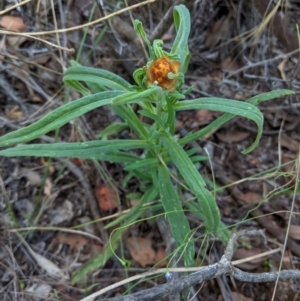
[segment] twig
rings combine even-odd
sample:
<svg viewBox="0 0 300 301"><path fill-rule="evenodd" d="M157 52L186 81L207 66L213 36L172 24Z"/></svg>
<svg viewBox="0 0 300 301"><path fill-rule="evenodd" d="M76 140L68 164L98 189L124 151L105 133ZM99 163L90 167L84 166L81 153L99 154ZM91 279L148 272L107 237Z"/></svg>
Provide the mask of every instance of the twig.
<svg viewBox="0 0 300 301"><path fill-rule="evenodd" d="M119 10L115 12L91 22L68 28L64 28L60 29L47 31L31 32L23 32L25 33L11 31L7 30L0 30L1 35L2 34L13 35L31 37L52 34L68 32L82 29L95 25L105 20L107 20L115 16L144 5L152 3L158 0L148 0L130 6Z"/></svg>
<svg viewBox="0 0 300 301"><path fill-rule="evenodd" d="M287 279L300 279L300 270L287 270L278 272L264 273L252 273L244 272L234 267L231 261L234 251L234 246L238 238L245 236L256 236L260 234L266 242L266 238L263 231L251 230L245 230L233 235L229 241L223 256L220 261L216 263L200 269L196 272L177 280L129 295L106 299L102 299L102 301L152 301L161 299L171 294L178 293L185 289L208 280L210 280L223 275L229 275L238 280L245 282L270 282L276 280L277 276L280 280ZM122 281L99 291L79 301L90 301L108 291L108 289L113 289L123 284L128 279ZM148 276L161 273L164 269L160 269L156 271L152 271L131 277L131 281L139 279Z"/></svg>

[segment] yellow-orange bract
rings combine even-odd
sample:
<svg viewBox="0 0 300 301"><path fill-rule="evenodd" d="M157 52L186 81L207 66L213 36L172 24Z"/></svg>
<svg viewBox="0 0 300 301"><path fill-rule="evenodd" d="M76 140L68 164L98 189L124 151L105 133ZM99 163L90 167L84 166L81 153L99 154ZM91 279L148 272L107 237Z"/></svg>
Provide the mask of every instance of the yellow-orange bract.
<svg viewBox="0 0 300 301"><path fill-rule="evenodd" d="M152 62L150 66L146 69L147 80L146 84L149 85L153 84L156 81L160 87L170 92L174 91L176 87L177 77L173 79L169 79L168 77L168 73L170 73L177 74L180 68L180 62L171 60L169 57L165 56L162 57Z"/></svg>

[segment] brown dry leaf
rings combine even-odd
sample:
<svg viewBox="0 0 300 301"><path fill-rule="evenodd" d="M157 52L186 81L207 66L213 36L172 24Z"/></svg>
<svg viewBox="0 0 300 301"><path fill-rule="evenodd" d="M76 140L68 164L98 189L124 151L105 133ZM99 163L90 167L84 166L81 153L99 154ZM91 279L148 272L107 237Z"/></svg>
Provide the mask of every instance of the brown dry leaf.
<svg viewBox="0 0 300 301"><path fill-rule="evenodd" d="M95 196L98 202L99 207L104 211L109 211L114 209L117 208L118 204L118 196L116 192L111 188L105 185L102 185L95 189Z"/></svg>
<svg viewBox="0 0 300 301"><path fill-rule="evenodd" d="M223 133L217 132L216 135L220 141L227 143L234 143L242 141L248 137L249 137L250 133L250 132L235 131L231 131L229 132Z"/></svg>
<svg viewBox="0 0 300 301"><path fill-rule="evenodd" d="M300 226L298 225L290 225L289 234L290 237L296 240L300 240Z"/></svg>
<svg viewBox="0 0 300 301"><path fill-rule="evenodd" d="M244 295L237 292L231 292L231 293L233 300L234 301L253 301L253 299L251 298L249 298L245 296Z"/></svg>
<svg viewBox="0 0 300 301"><path fill-rule="evenodd" d="M165 249L160 247L160 249L159 247L156 253L155 263L159 263L157 265L157 267L161 268L159 267L165 267L167 263L166 260L167 254L165 250Z"/></svg>
<svg viewBox="0 0 300 301"><path fill-rule="evenodd" d="M40 174L36 171L29 168L21 168L19 171L18 176L20 177L24 177L28 180L27 185L32 186L40 186L42 183L42 178Z"/></svg>
<svg viewBox="0 0 300 301"><path fill-rule="evenodd" d="M28 40L28 37L22 36L7 36L5 40L6 40L7 45L8 45L14 48L17 47L18 47L26 41Z"/></svg>
<svg viewBox="0 0 300 301"><path fill-rule="evenodd" d="M5 28L11 30L15 31L20 32L24 31L26 28L26 26L22 19L20 17L12 16L3 16L0 20L0 26Z"/></svg>
<svg viewBox="0 0 300 301"><path fill-rule="evenodd" d="M248 204L257 204L262 200L262 196L254 192L246 192L248 193L243 193L239 194L238 199L242 201L247 203Z"/></svg>
<svg viewBox="0 0 300 301"><path fill-rule="evenodd" d="M162 37L161 39L165 42L170 41L174 39L174 35L167 33L165 33Z"/></svg>
<svg viewBox="0 0 300 301"><path fill-rule="evenodd" d="M129 237L127 240L127 247L134 261L135 261L143 267L145 267L148 265L152 265L156 263L156 257L157 255L155 251L152 247L152 242L150 238L134 237Z"/></svg>
<svg viewBox="0 0 300 301"><path fill-rule="evenodd" d="M6 112L5 117L8 119L20 119L24 117L24 115L22 111L20 110L19 106L15 105L13 106Z"/></svg>
<svg viewBox="0 0 300 301"><path fill-rule="evenodd" d="M242 263L237 265L239 267L248 270L252 270L256 268L261 265L261 264L265 259L270 258L271 255L263 256L258 258L252 259L250 257L263 253L265 250L260 248L254 248L250 249L242 248L238 248L240 249L236 250L233 256L233 259L236 260L249 258L249 261L245 262Z"/></svg>
<svg viewBox="0 0 300 301"><path fill-rule="evenodd" d="M204 125L208 123L213 119L213 115L211 111L205 110L197 110L195 116L198 125Z"/></svg>
<svg viewBox="0 0 300 301"><path fill-rule="evenodd" d="M68 234L60 232L56 236L56 241L60 244L66 244L74 248L80 249L82 248L89 243L89 240L81 235L75 234Z"/></svg>
<svg viewBox="0 0 300 301"><path fill-rule="evenodd" d="M281 137L281 141L280 139L281 146L283 146L287 148L291 151L295 151L295 152L299 151L300 147L300 143L297 141L291 138L285 134L282 134Z"/></svg>
<svg viewBox="0 0 300 301"><path fill-rule="evenodd" d="M35 94L35 95L32 96L30 100L32 102L36 103L40 103L42 100L40 96L39 98L39 96Z"/></svg>
<svg viewBox="0 0 300 301"><path fill-rule="evenodd" d="M236 63L233 61L231 57L227 57L226 59L222 61L221 65L221 69L225 72L230 72L239 70L240 66Z"/></svg>

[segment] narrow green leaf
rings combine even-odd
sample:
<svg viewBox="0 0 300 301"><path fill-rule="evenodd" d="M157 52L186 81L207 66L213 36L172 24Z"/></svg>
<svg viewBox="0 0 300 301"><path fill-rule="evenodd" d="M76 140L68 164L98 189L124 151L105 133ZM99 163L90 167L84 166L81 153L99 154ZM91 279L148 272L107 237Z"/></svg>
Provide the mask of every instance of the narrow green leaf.
<svg viewBox="0 0 300 301"><path fill-rule="evenodd" d="M153 120L163 128L165 127L163 120L161 118L154 114L149 112L148 110L139 110L138 113L143 116L147 117Z"/></svg>
<svg viewBox="0 0 300 301"><path fill-rule="evenodd" d="M158 159L154 158L150 158L148 159L144 159L138 162L132 164L125 167L124 170L128 171L132 171L138 169L144 168L148 169L153 166L157 164L158 163Z"/></svg>
<svg viewBox="0 0 300 301"><path fill-rule="evenodd" d="M193 110L204 109L229 113L247 118L255 122L258 127L258 130L256 138L253 144L242 153L248 153L254 149L258 144L262 134L263 124L263 116L259 109L250 103L243 102L229 99L217 98L199 98L197 99L189 100L178 102L174 105L175 110L179 111L188 110Z"/></svg>
<svg viewBox="0 0 300 301"><path fill-rule="evenodd" d="M228 121L235 117L235 114L226 113L221 116L209 124L209 125L202 129L194 133L190 134L179 140L179 144L183 146L191 142L199 139L214 131L224 124ZM294 92L290 90L283 89L281 90L277 90L270 92L261 94L251 98L246 101L246 103L254 105L258 105L259 103L280 97L294 94Z"/></svg>
<svg viewBox="0 0 300 301"><path fill-rule="evenodd" d="M190 32L190 14L187 8L183 5L179 5L175 6L173 14L174 19L174 23L177 33L176 37L173 44L171 52L173 54L177 54L180 58L180 64L181 62L180 71L184 74L187 69L190 56L188 48L188 40Z"/></svg>
<svg viewBox="0 0 300 301"><path fill-rule="evenodd" d="M163 165L159 165L158 170L158 183L160 194L161 200L168 220L170 225L171 231L176 242L178 246L183 253L183 259L186 266L194 266L194 247L193 240L189 238L191 234L189 224L183 211L182 207L178 194L175 190L170 178L168 171Z"/></svg>
<svg viewBox="0 0 300 301"><path fill-rule="evenodd" d="M276 90L260 94L255 96L251 98L246 101L248 103L250 103L256 106L263 102L267 101L281 97L290 95L295 94L295 92L287 89L279 89L281 90Z"/></svg>
<svg viewBox="0 0 300 301"><path fill-rule="evenodd" d="M68 82L68 86L72 88L77 91L84 96L87 96L91 94L89 90L82 85L82 84L75 80L69 80Z"/></svg>
<svg viewBox="0 0 300 301"><path fill-rule="evenodd" d="M150 101L151 100L149 97L158 93L162 91L162 88L158 86L152 86L147 89L147 90L140 92L137 91L133 92L129 92L125 94L118 96L115 97L113 101L113 105L123 105L127 103L137 103L143 101L145 97L146 99Z"/></svg>
<svg viewBox="0 0 300 301"><path fill-rule="evenodd" d="M98 107L110 104L113 98L124 93L123 91L107 91L84 97L64 105L58 108L45 116L36 122L24 128L12 132L0 137L0 146L6 146L19 143L23 143L35 139L48 132L56 129L62 126L72 120Z"/></svg>
<svg viewBox="0 0 300 301"><path fill-rule="evenodd" d="M167 131L162 134L162 140L174 163L189 187L194 195L196 196L203 210L208 231L215 231L219 227L220 221L220 213L218 207L214 198L210 191L206 189L204 180L186 153L183 149L174 138Z"/></svg>
<svg viewBox="0 0 300 301"><path fill-rule="evenodd" d="M50 157L66 157L87 158L94 159L106 153L113 152L119 150L126 150L135 149L146 148L150 146L149 142L140 140L101 140L97 141L92 141L80 143L64 143L42 144L38 144L20 145L16 147L0 151L0 155L9 157L18 156L27 156Z"/></svg>
<svg viewBox="0 0 300 301"><path fill-rule="evenodd" d="M153 56L153 49L150 42L148 38L141 22L142 21L136 20L134 20L133 25L134 25L134 29L139 36L141 37L148 47L148 49L151 59Z"/></svg>
<svg viewBox="0 0 300 301"><path fill-rule="evenodd" d="M114 90L118 90L131 91L132 85L125 80L119 76L113 73L106 70L96 68L79 66L74 66L76 67L71 67L67 69L62 80L68 85L73 81L81 81L95 83L102 85L110 89Z"/></svg>
<svg viewBox="0 0 300 301"><path fill-rule="evenodd" d="M130 105L118 106L114 106L112 105L111 107L117 115L125 121L135 134L140 138L144 140L148 140L149 134L146 129L146 127L141 121L136 114Z"/></svg>

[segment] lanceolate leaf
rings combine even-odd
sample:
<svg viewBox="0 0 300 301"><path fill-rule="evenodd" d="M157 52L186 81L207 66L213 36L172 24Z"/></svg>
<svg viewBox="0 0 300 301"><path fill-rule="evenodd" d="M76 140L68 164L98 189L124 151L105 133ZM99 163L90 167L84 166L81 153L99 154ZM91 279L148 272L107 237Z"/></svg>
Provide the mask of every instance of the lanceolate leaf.
<svg viewBox="0 0 300 301"><path fill-rule="evenodd" d="M253 150L258 144L260 138L262 134L263 124L263 116L259 109L252 104L234 100L218 98L198 98L200 99L188 100L179 102L175 104L175 110L179 111L186 110L204 109L223 112L229 113L247 118L255 122L258 127L258 131L256 139L252 145L248 149L243 152L247 153Z"/></svg>
<svg viewBox="0 0 300 301"><path fill-rule="evenodd" d="M68 84L73 81L81 81L89 83L96 83L104 86L110 89L115 90L119 90L130 91L132 86L132 85L125 80L119 76L111 72L101 69L89 67L77 66L73 67L67 69L63 78L64 82Z"/></svg>
<svg viewBox="0 0 300 301"><path fill-rule="evenodd" d="M56 129L62 126L72 120L98 107L106 105L111 104L113 98L124 93L123 91L106 91L104 92L96 93L96 94L84 97L64 105L58 108L45 116L38 121L26 127L16 131L12 132L0 137L0 146L6 146L14 144L26 142L35 139L48 132Z"/></svg>
<svg viewBox="0 0 300 301"><path fill-rule="evenodd" d="M179 144L182 145L186 145L186 144L201 138L208 134L209 133L216 130L217 129L225 123L235 117L235 115L230 113L225 113L225 114L221 116L209 124L209 125L197 132L190 134L179 140ZM277 90L270 92L264 93L251 98L246 101L247 104L258 105L259 103L273 99L284 96L294 94L294 92L290 90L283 89L281 90ZM246 151L242 152L245 153Z"/></svg>
<svg viewBox="0 0 300 301"><path fill-rule="evenodd" d="M168 220L170 225L171 231L176 242L178 247L183 254L182 256L186 266L194 266L194 248L193 241L190 236L191 234L189 225L185 215L183 211L181 203L177 193L175 190L170 178L168 171L164 166L160 164L158 168L158 182L161 200Z"/></svg>
<svg viewBox="0 0 300 301"><path fill-rule="evenodd" d="M162 135L163 142L173 161L179 171L194 195L196 196L203 210L203 213L206 219L207 229L209 231L214 231L219 228L220 220L220 213L215 200L212 194L206 189L204 181L200 174L186 153L183 149L174 138L168 132L164 132Z"/></svg>
<svg viewBox="0 0 300 301"><path fill-rule="evenodd" d="M116 151L121 150L128 150L133 149L146 148L151 145L146 141L138 140L100 140L98 141L92 141L80 143L64 143L42 144L38 144L22 145L4 150L0 151L0 155L5 156L11 157L16 156L28 156L51 157L71 157L82 158L97 159L102 156L106 153L109 155Z"/></svg>
<svg viewBox="0 0 300 301"><path fill-rule="evenodd" d="M181 73L185 73L188 66L188 61L190 57L189 55L188 44L188 39L190 31L190 14L187 8L183 5L177 5L179 6L175 6L173 15L174 17L174 22L177 33L171 52L173 54L178 54L180 58L181 67L180 68Z"/></svg>

